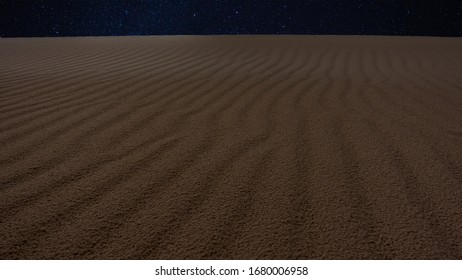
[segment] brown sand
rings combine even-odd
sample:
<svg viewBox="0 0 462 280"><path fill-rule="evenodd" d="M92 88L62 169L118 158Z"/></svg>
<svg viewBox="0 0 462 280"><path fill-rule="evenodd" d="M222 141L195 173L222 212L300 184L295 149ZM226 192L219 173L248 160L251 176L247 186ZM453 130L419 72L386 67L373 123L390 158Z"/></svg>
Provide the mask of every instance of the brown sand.
<svg viewBox="0 0 462 280"><path fill-rule="evenodd" d="M304 36L160 37L1 39L0 47L0 258L5 259L94 259L190 259L240 258L249 259L361 259L365 258L462 259L462 39L436 38Z"/></svg>

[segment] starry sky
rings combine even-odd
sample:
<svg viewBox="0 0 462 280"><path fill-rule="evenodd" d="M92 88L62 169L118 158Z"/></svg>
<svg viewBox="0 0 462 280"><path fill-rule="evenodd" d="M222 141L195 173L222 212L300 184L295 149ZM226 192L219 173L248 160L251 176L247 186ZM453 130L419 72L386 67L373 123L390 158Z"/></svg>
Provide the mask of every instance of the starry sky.
<svg viewBox="0 0 462 280"><path fill-rule="evenodd" d="M204 34L340 34L363 35L406 35L429 36L462 36L462 0L308 0L192 0L188 1L166 0L46 0L39 1L28 0L0 0L0 33L1 37L70 36L94 36Z"/></svg>

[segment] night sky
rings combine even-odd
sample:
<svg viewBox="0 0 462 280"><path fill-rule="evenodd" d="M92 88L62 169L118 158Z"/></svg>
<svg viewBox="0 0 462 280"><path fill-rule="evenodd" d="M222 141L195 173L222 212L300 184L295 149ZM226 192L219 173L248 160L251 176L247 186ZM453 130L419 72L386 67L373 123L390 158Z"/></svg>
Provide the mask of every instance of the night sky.
<svg viewBox="0 0 462 280"><path fill-rule="evenodd" d="M452 36L462 36L462 0L435 1L417 0L413 1L399 0L327 0L321 1L299 0L245 0L188 1L166 0L111 0L91 1L45 0L41 1L25 0L0 0L0 33L2 37L59 36L147 35L184 34L332 34L387 35Z"/></svg>

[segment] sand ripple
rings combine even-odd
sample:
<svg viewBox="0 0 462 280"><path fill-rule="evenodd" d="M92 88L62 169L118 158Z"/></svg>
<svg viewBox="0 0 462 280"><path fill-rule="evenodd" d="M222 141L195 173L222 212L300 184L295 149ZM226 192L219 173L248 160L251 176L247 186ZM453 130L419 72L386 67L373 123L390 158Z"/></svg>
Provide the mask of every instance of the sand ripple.
<svg viewBox="0 0 462 280"><path fill-rule="evenodd" d="M462 40L440 38L300 36L220 36L214 37L175 36L159 37L1 39L0 47L0 259L76 258L133 259L225 259L229 258L260 259L458 259L462 258L462 69Z"/></svg>

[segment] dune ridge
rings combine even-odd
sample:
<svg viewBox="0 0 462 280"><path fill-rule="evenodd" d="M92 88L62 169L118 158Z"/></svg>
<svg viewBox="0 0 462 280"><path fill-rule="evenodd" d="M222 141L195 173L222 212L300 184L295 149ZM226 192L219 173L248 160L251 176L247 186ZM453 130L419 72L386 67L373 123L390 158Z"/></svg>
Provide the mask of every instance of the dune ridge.
<svg viewBox="0 0 462 280"><path fill-rule="evenodd" d="M0 259L395 259L462 259L462 42L459 38L325 36L153 36L141 37L34 38L1 39L0 47Z"/></svg>

